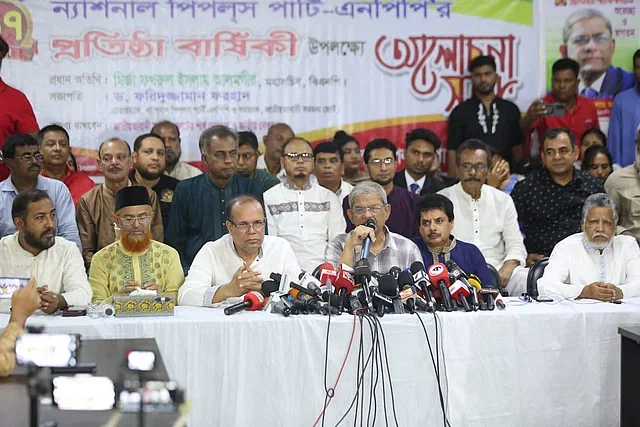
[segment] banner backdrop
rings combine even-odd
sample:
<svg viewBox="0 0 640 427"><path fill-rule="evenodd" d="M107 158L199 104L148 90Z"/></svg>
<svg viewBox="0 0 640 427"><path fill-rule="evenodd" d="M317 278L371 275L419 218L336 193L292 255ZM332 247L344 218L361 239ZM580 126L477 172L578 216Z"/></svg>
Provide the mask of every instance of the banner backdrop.
<svg viewBox="0 0 640 427"><path fill-rule="evenodd" d="M469 62L480 53L495 56L498 66L497 94L516 103L523 110L542 92L539 42L540 32L531 0L388 0L362 1L320 0L277 1L155 0L70 0L64 1L0 0L0 24L2 35L11 43L11 52L2 69L3 80L25 92L34 106L40 126L58 122L68 129L82 171L98 174L95 158L100 141L118 135L132 142L136 135L150 130L153 123L166 118L179 124L183 143L183 160L199 161L198 136L206 127L222 123L239 130L252 130L261 138L272 123L283 121L312 141L328 140L338 128L358 136L362 147L374 137L388 137L399 146L399 163L404 163L404 134L412 128L424 125L446 138L446 117L460 101L470 96Z"/></svg>
<svg viewBox="0 0 640 427"><path fill-rule="evenodd" d="M563 57L568 57L577 61L581 67L579 93L592 99L598 111L601 128L606 132L614 96L621 91L631 87L636 83L633 71L633 55L640 45L640 19L639 0L544 0L542 13L546 38L546 89L551 91L551 69L553 62Z"/></svg>

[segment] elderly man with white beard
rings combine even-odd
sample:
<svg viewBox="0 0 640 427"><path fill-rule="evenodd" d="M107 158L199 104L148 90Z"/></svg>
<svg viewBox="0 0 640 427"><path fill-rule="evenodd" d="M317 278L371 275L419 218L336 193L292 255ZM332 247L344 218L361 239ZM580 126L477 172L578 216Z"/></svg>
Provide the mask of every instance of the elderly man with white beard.
<svg viewBox="0 0 640 427"><path fill-rule="evenodd" d="M543 276L538 281L539 294L562 298L589 299L609 301L640 295L640 250L634 238L622 235L615 235L618 216L614 201L603 192L588 197L584 204L581 224L582 232L570 236L559 242L553 250Z"/></svg>
<svg viewBox="0 0 640 427"><path fill-rule="evenodd" d="M638 242L640 242L640 201L640 160L640 123L637 128L635 142L636 146L635 159L633 164L613 172L607 179L604 186L607 193L615 202L620 220L617 226L617 233L635 237ZM631 140L625 143L631 143Z"/></svg>

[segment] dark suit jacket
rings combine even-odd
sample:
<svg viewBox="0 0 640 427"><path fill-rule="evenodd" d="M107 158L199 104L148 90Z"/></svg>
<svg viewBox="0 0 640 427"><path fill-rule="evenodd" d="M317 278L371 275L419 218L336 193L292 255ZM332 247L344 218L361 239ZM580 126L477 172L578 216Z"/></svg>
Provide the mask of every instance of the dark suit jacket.
<svg viewBox="0 0 640 427"><path fill-rule="evenodd" d="M434 194L443 189L455 184L457 180L448 177L442 176L443 182L430 175L427 175L422 190L421 188L420 197L429 194ZM400 170L402 171L396 172L394 179L394 185L407 189L408 187L405 175L405 169Z"/></svg>
<svg viewBox="0 0 640 427"><path fill-rule="evenodd" d="M606 99L613 98L620 92L634 86L635 80L635 75L620 68L615 68L611 65L606 72L601 89L597 96L598 99Z"/></svg>

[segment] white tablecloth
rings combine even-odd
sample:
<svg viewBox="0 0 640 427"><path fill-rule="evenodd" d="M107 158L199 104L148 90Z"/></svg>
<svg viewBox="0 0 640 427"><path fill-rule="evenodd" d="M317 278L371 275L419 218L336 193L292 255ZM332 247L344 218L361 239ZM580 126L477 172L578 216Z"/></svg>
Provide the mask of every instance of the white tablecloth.
<svg viewBox="0 0 640 427"><path fill-rule="evenodd" d="M626 300L623 304L563 302L551 305L534 303L521 306L509 305L505 311L440 314L448 387L449 420L454 427L497 426L540 427L567 426L594 427L617 426L619 422L620 339L617 333L617 326L640 324L640 300ZM177 307L174 317L108 319L32 317L28 325L44 324L48 332L81 333L85 339L155 337L170 376L184 386L193 405L190 426L312 426L324 403L323 371L327 318L319 316L293 316L286 318L273 314L250 312L225 317L219 309ZM388 315L381 319L385 334L399 426L443 425L435 378L423 331L415 315ZM350 404L355 390L358 331L353 349L327 414L326 425L334 426ZM352 328L353 316L332 316L328 384L332 386L345 354ZM422 314L423 319L434 345L434 320L432 315ZM382 400L378 398L378 425L383 425ZM0 325L6 324L9 316L0 314ZM394 425L388 400L389 425ZM343 425L353 424L351 415Z"/></svg>

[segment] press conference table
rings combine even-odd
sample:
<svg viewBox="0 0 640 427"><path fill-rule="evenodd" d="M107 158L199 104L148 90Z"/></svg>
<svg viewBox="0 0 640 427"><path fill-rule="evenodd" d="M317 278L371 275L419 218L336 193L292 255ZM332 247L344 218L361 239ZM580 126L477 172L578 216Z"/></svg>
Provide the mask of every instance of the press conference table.
<svg viewBox="0 0 640 427"><path fill-rule="evenodd" d="M618 426L620 403L620 339L616 329L621 325L640 325L640 299L629 299L620 304L563 302L551 304L509 304L504 311L468 313L440 313L441 359L443 350L446 369L448 416L452 426L516 426L521 427ZM313 315L284 317L270 313L248 312L226 317L219 309L177 307L174 317L107 319L32 317L28 325L45 325L48 332L79 333L86 339L155 337L170 377L184 387L193 405L189 426L312 426L324 403L323 373L327 317ZM443 425L434 372L424 334L416 315L385 315L381 320L385 335L399 426ZM325 425L334 426L349 406L355 392L358 328L352 351L333 399L327 411ZM354 322L352 315L332 316L329 355L328 384L333 385L345 355ZM434 316L421 313L433 346L435 338ZM382 400L378 392L378 416L376 425L385 425L382 410ZM387 399L389 425L395 425L390 409L390 399ZM0 325L6 324L9 315L0 315ZM342 425L354 424L350 415ZM368 329L365 334L365 346L370 342Z"/></svg>

